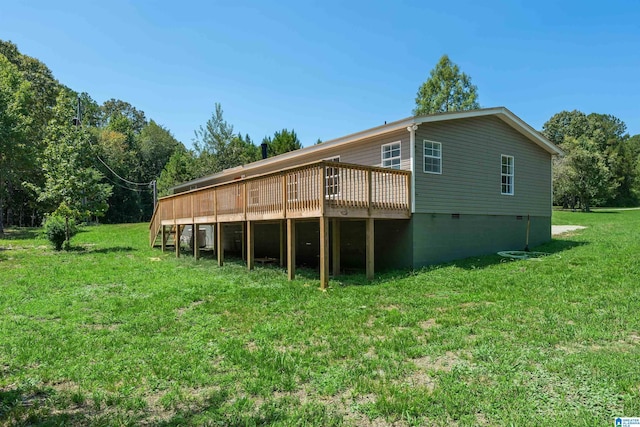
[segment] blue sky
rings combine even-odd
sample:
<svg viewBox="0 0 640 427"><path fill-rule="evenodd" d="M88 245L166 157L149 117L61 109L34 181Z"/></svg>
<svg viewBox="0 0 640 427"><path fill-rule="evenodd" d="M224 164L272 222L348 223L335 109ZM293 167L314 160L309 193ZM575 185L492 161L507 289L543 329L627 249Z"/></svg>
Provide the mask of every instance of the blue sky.
<svg viewBox="0 0 640 427"><path fill-rule="evenodd" d="M410 1L180 1L5 1L0 10L0 39L14 41L22 52L46 63L60 82L78 91L87 91L99 104L110 98L124 99L167 128L189 147L196 129L210 118L216 101L222 104L226 118L238 132L247 133L256 142L282 128L295 129L304 146L410 116L417 90L442 55L446 53L477 85L482 107L505 106L538 130L555 113L566 110L612 114L626 122L630 134L640 134L640 54L640 1L458 1L454 2Z"/></svg>

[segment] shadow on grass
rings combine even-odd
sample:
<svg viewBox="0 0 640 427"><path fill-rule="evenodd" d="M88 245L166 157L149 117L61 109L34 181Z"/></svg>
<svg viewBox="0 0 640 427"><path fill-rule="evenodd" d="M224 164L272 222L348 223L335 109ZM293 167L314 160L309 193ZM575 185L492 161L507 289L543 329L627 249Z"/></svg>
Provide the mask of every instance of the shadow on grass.
<svg viewBox="0 0 640 427"><path fill-rule="evenodd" d="M384 270L376 272L375 279L367 280L364 267L354 268L335 276L330 276L330 286L377 286L391 280L403 279L418 272L447 267L455 267L467 270L474 270L487 268L507 262L515 262L519 261L502 257L496 254L490 254L481 256L475 256L453 261L435 264L416 270ZM590 243L554 238L549 242L530 249L534 252L543 252L549 255L557 254ZM295 275L296 279L311 282L317 282L320 276L319 267L297 266ZM282 271L283 275L287 274L286 266L282 267L277 263L256 264L256 269L266 269ZM246 262L241 257L225 255L225 265L246 266ZM201 258L215 262L216 256L210 251L201 251ZM181 255L187 257L192 256L191 251L181 250ZM172 252L173 248L167 251Z"/></svg>
<svg viewBox="0 0 640 427"><path fill-rule="evenodd" d="M506 262L519 261L503 257L497 254L488 255L477 257L471 257L443 264L440 265L445 266L453 266L464 269L480 269L489 267ZM531 248L531 252L540 252L549 255L554 255L564 251L570 250L574 248L588 244L587 242L578 242L570 240L556 239L552 239L551 241L539 246Z"/></svg>
<svg viewBox="0 0 640 427"><path fill-rule="evenodd" d="M427 272L431 270L448 267L454 267L467 270L475 270L487 268L507 262L516 262L521 260L514 260L506 258L496 254L470 257L458 260L430 265L417 270L388 270L380 273L376 273L376 278L370 281L366 279L363 268L362 273L343 275L333 278L343 286L355 286L378 285L390 280L400 279L421 272ZM553 240L538 247L531 248L532 252L542 252L549 255L557 254L580 246L587 245L589 242L578 242L570 240L556 239L551 239ZM300 274L312 280L318 280L318 271L309 270L308 272Z"/></svg>
<svg viewBox="0 0 640 427"><path fill-rule="evenodd" d="M41 228L34 228L20 227L18 228L4 228L4 234L0 234L0 240L27 240L34 239L38 238L41 234Z"/></svg>
<svg viewBox="0 0 640 427"><path fill-rule="evenodd" d="M95 248L91 246L73 246L67 250L70 252L75 252L80 255L97 254L119 253L132 252L138 250L130 246L118 246L103 248Z"/></svg>

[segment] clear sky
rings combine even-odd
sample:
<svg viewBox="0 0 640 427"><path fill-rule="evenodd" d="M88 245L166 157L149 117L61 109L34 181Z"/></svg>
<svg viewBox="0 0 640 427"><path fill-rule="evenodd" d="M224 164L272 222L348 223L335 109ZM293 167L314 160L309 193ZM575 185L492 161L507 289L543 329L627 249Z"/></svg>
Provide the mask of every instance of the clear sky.
<svg viewBox="0 0 640 427"><path fill-rule="evenodd" d="M527 1L332 1L279 0L263 1L63 1L2 1L0 8L0 39L13 41L23 53L45 62L59 81L77 91L87 91L99 104L112 97L127 101L166 128L189 147L195 131L210 118L216 101L222 104L226 120L257 143L281 128L295 129L304 146L313 144L318 139L327 140L410 116L417 89L445 52L477 85L482 107L505 106L538 130L554 114L566 109L612 114L626 122L630 134L640 134L640 2L632 0Z"/></svg>

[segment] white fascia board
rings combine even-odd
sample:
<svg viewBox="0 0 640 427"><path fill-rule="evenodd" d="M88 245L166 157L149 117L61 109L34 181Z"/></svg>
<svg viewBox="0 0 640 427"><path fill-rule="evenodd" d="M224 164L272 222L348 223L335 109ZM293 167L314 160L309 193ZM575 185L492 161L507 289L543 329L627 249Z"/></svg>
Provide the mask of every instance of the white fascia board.
<svg viewBox="0 0 640 427"><path fill-rule="evenodd" d="M493 115L498 117L516 130L553 155L561 155L565 153L542 135L518 117L505 107L486 108L485 109L453 112L421 117L416 117L416 123L420 124L425 123L486 116Z"/></svg>
<svg viewBox="0 0 640 427"><path fill-rule="evenodd" d="M541 147L553 155L560 155L565 154L560 149L506 108L502 107L475 110L448 112L408 118L324 142L320 144L302 148L273 157L225 170L221 172L186 182L172 188L172 190L183 190L213 180L232 176L248 172L254 169L269 166L277 166L277 164L293 158L323 151L360 140L404 129L410 126L427 123L494 115L498 117Z"/></svg>
<svg viewBox="0 0 640 427"><path fill-rule="evenodd" d="M413 124L413 118L408 118L402 120L342 137L315 145L284 153L276 156L233 168L180 184L172 188L173 190L180 189L189 189L191 186L228 176L236 175L245 171L250 171L256 168L274 165L296 157L324 151L339 146L367 138L403 129Z"/></svg>
<svg viewBox="0 0 640 427"><path fill-rule="evenodd" d="M527 136L535 143L553 155L564 155L564 152L540 133L534 129L521 119L504 107L503 112L498 116L504 121L526 136Z"/></svg>

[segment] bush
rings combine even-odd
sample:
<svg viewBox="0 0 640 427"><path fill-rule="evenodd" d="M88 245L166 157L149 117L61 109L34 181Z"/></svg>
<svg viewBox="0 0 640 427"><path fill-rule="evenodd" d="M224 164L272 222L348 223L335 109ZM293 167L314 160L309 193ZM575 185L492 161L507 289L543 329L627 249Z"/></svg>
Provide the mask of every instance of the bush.
<svg viewBox="0 0 640 427"><path fill-rule="evenodd" d="M66 239L66 221L65 217L58 215L52 215L47 217L44 223L44 232L47 238L54 246L57 251L61 250ZM69 228L69 238L73 237L78 231L76 223L74 219L70 218L68 222Z"/></svg>

